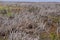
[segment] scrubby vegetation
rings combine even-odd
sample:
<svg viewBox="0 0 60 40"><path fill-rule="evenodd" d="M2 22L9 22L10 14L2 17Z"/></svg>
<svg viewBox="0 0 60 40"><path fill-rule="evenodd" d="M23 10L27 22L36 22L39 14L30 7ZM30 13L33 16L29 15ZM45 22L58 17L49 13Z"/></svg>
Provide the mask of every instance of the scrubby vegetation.
<svg viewBox="0 0 60 40"><path fill-rule="evenodd" d="M48 5L44 3L43 4L37 3L24 3L22 4L21 2L19 6L19 3L13 3L15 4L11 3L13 4L6 4L2 5L0 4L1 5L0 8L0 40L60 40L60 35L59 37L60 33L60 12L57 12L60 11L59 8L60 8L59 5L60 4L55 3L49 4L51 3L47 3L50 5ZM57 5L58 7L56 7ZM58 9L58 11L56 10Z"/></svg>
<svg viewBox="0 0 60 40"><path fill-rule="evenodd" d="M32 11L33 13L37 13L41 10L40 9L39 7L32 7L27 10L31 13Z"/></svg>

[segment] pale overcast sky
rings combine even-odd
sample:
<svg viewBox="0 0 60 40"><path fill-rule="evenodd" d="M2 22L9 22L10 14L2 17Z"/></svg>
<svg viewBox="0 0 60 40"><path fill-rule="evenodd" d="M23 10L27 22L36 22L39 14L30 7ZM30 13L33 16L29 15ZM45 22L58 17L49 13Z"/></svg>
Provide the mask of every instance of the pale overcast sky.
<svg viewBox="0 0 60 40"><path fill-rule="evenodd" d="M60 0L0 0L1 1L13 1L24 2L60 2Z"/></svg>

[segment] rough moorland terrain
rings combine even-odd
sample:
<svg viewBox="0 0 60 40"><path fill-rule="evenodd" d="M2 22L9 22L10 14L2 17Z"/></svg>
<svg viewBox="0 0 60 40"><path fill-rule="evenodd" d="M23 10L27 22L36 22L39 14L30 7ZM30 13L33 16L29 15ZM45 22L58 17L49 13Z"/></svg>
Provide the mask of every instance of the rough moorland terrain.
<svg viewBox="0 0 60 40"><path fill-rule="evenodd" d="M40 2L36 3L31 3L27 2L29 3L22 2L24 3L20 2L22 3L16 2L0 2L0 40L60 40L60 3L43 3L45 2L38 3Z"/></svg>

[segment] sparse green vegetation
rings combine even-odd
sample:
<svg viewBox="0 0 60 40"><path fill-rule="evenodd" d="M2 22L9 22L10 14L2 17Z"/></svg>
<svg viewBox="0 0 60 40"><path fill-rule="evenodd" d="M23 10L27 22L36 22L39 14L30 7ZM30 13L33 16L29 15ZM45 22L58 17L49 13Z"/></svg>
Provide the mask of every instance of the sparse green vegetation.
<svg viewBox="0 0 60 40"><path fill-rule="evenodd" d="M51 40L57 40L57 35L56 34L52 32L53 33L50 33L49 37L50 35Z"/></svg>
<svg viewBox="0 0 60 40"><path fill-rule="evenodd" d="M13 13L9 12L7 14L8 17L12 16L12 14Z"/></svg>
<svg viewBox="0 0 60 40"><path fill-rule="evenodd" d="M5 15L9 16L8 17L12 16L12 14L9 10L11 9L8 7L0 7L0 14Z"/></svg>

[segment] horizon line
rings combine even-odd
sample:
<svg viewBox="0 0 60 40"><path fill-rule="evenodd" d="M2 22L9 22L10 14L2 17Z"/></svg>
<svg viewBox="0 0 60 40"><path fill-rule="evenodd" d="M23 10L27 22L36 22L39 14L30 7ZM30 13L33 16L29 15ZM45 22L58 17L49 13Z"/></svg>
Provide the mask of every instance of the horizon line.
<svg viewBox="0 0 60 40"><path fill-rule="evenodd" d="M1 2L30 2L28 1L0 1ZM60 2L55 1L49 2L51 1L44 1L46 2L42 1L41 2L47 3L45 2L49 3L47 2L52 3L60 3ZM33 2L33 1L29 1L32 2ZM34 2L35 2L36 1L34 1ZM40 1L39 0L39 2L40 2Z"/></svg>

